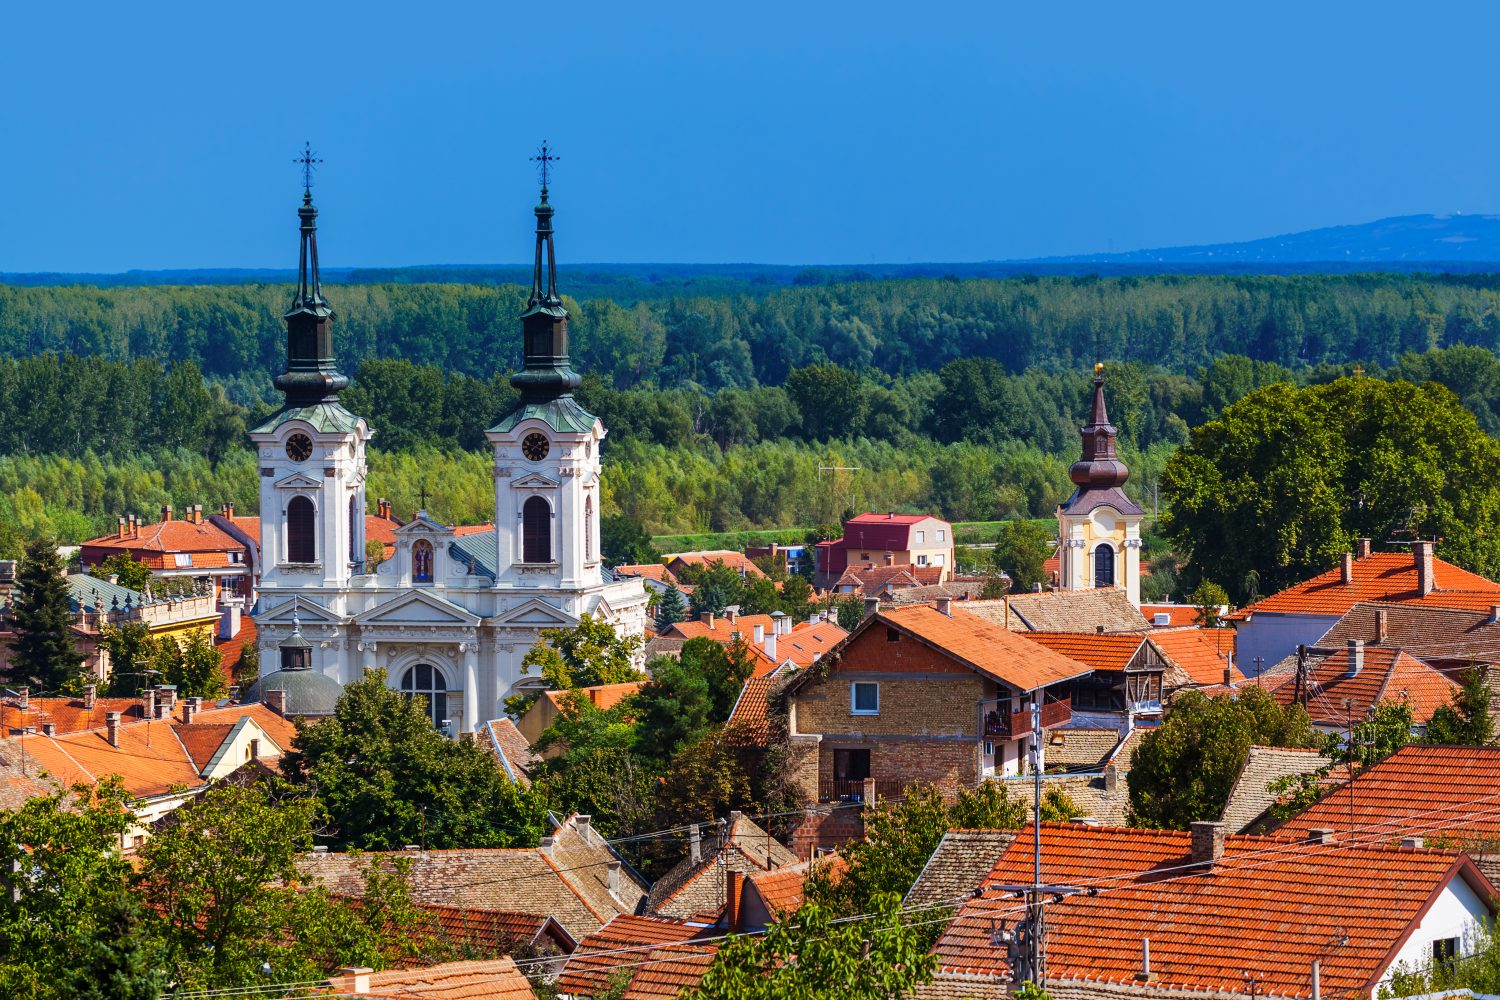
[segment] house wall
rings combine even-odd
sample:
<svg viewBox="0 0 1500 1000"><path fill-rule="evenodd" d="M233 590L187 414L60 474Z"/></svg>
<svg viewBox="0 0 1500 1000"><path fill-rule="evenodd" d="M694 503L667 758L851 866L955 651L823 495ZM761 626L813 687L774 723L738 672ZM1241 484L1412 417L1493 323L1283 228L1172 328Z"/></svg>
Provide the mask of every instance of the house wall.
<svg viewBox="0 0 1500 1000"><path fill-rule="evenodd" d="M1382 982L1387 981L1397 966L1412 968L1425 966L1431 963L1433 941L1457 937L1461 954L1471 954L1475 945L1475 934L1477 923L1491 916L1492 910L1462 877L1455 877L1438 897L1381 977Z"/></svg>
<svg viewBox="0 0 1500 1000"><path fill-rule="evenodd" d="M1291 614L1258 612L1250 620L1236 624L1235 647L1235 664L1248 677L1256 676L1288 656L1294 655L1299 644L1314 644L1338 622L1340 616Z"/></svg>

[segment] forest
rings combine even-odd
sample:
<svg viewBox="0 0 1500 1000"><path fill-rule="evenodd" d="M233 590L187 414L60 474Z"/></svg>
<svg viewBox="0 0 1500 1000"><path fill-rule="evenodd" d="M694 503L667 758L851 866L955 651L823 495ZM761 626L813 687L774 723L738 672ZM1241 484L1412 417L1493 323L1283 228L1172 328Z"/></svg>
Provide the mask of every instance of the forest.
<svg viewBox="0 0 1500 1000"><path fill-rule="evenodd" d="M1306 275L865 281L775 288L763 294L570 302L575 366L587 374L578 398L606 422L604 514L625 514L656 534L794 527L833 522L847 508L933 511L958 521L1048 515L1067 494L1095 358L1106 361L1110 410L1133 474L1128 490L1151 512L1163 466L1188 433L1250 391L1272 383L1322 384L1360 368L1370 376L1438 382L1453 390L1489 434L1500 432L1498 283L1488 276ZM152 514L164 503L256 508L256 476L243 432L275 407L269 378L283 367L285 285L101 287L0 287L0 557L12 557L27 538L46 533L72 543L109 528L118 513ZM453 522L485 521L492 505L483 431L516 401L507 376L517 365L522 290L512 286L388 284L330 286L342 365L356 378L343 401L373 427L370 490L409 516L424 491L433 514Z"/></svg>

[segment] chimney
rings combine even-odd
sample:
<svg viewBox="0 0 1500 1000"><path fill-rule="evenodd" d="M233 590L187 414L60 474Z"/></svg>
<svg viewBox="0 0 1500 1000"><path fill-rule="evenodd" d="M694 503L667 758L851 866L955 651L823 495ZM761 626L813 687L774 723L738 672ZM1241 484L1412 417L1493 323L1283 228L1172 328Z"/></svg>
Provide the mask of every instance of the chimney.
<svg viewBox="0 0 1500 1000"><path fill-rule="evenodd" d="M122 515L117 518L117 538L124 539L127 537L127 522L125 517Z"/></svg>
<svg viewBox="0 0 1500 1000"><path fill-rule="evenodd" d="M868 618L878 613L880 604L879 598L868 596L864 598L864 617Z"/></svg>
<svg viewBox="0 0 1500 1000"><path fill-rule="evenodd" d="M170 717L170 707L163 701L158 701L155 705L153 718L156 720L162 720Z"/></svg>
<svg viewBox="0 0 1500 1000"><path fill-rule="evenodd" d="M590 842L591 822L591 815L581 814L574 818L575 828L586 844Z"/></svg>
<svg viewBox="0 0 1500 1000"><path fill-rule="evenodd" d="M1224 852L1225 834L1225 824L1221 822L1200 821L1191 823L1191 856L1194 864L1212 866L1221 860Z"/></svg>
<svg viewBox="0 0 1500 1000"><path fill-rule="evenodd" d="M232 603L222 606L218 628L218 638L226 641L233 638L240 631L242 609L238 603Z"/></svg>
<svg viewBox="0 0 1500 1000"><path fill-rule="evenodd" d="M358 995L369 994L371 987L371 977L373 970L368 967L356 967L351 966L340 968L339 975L344 980L340 988L346 992Z"/></svg>
<svg viewBox="0 0 1500 1000"><path fill-rule="evenodd" d="M731 606L725 608L724 617L732 624L736 622L738 610L736 606Z"/></svg>
<svg viewBox="0 0 1500 1000"><path fill-rule="evenodd" d="M175 707L177 690L176 685L159 685L157 689L160 703L164 704L168 711Z"/></svg>
<svg viewBox="0 0 1500 1000"><path fill-rule="evenodd" d="M1424 838L1420 836L1407 836L1402 838L1402 846L1406 848L1420 849L1424 847Z"/></svg>
<svg viewBox="0 0 1500 1000"><path fill-rule="evenodd" d="M1334 829L1330 828L1310 828L1308 832L1308 843L1317 844L1327 845L1335 843Z"/></svg>
<svg viewBox="0 0 1500 1000"><path fill-rule="evenodd" d="M42 723L42 731L43 735L50 737L55 735L56 728L55 723L50 721Z"/></svg>
<svg viewBox="0 0 1500 1000"><path fill-rule="evenodd" d="M173 509L170 503L162 506L160 510L161 518L161 523L172 521Z"/></svg>
<svg viewBox="0 0 1500 1000"><path fill-rule="evenodd" d="M611 896L618 900L620 898L621 886L620 879L622 863L618 860L613 860L608 863L608 890Z"/></svg>
<svg viewBox="0 0 1500 1000"><path fill-rule="evenodd" d="M727 874L725 909L726 929L732 933L736 933L741 930L742 922L742 915L741 911L745 873L731 869Z"/></svg>
<svg viewBox="0 0 1500 1000"><path fill-rule="evenodd" d="M549 858L552 856L555 844L555 837L551 836L541 837L539 844L539 852Z"/></svg>
<svg viewBox="0 0 1500 1000"><path fill-rule="evenodd" d="M143 706L143 717L149 720L156 718L156 697L157 693L155 689L148 689L142 694Z"/></svg>
<svg viewBox="0 0 1500 1000"><path fill-rule="evenodd" d="M1413 554L1417 577L1417 586L1418 596L1427 596L1435 589L1433 563L1433 544L1430 540L1413 542Z"/></svg>
<svg viewBox="0 0 1500 1000"><path fill-rule="evenodd" d="M91 710L95 707L97 699L97 684L89 684L84 687L83 706L86 710Z"/></svg>
<svg viewBox="0 0 1500 1000"><path fill-rule="evenodd" d="M1354 554L1345 552L1341 557L1341 583L1345 585L1352 585L1354 578Z"/></svg>
<svg viewBox="0 0 1500 1000"><path fill-rule="evenodd" d="M700 622L704 623L710 629L715 629L715 616L713 612L701 612L699 618Z"/></svg>
<svg viewBox="0 0 1500 1000"><path fill-rule="evenodd" d="M765 627L761 624L754 624L752 631L754 644L759 645L763 644L765 637Z"/></svg>
<svg viewBox="0 0 1500 1000"><path fill-rule="evenodd" d="M111 711L106 713L106 737L111 746L119 747L119 732L121 717L121 713L117 711Z"/></svg>
<svg viewBox="0 0 1500 1000"><path fill-rule="evenodd" d="M1117 767L1113 764L1109 764L1104 769L1103 775L1104 777L1105 791L1109 793L1117 792L1119 785L1119 776Z"/></svg>
<svg viewBox="0 0 1500 1000"><path fill-rule="evenodd" d="M944 597L936 600L935 605L936 610L942 615L952 617L951 606L951 598Z"/></svg>
<svg viewBox="0 0 1500 1000"><path fill-rule="evenodd" d="M763 643L764 650L768 657L774 661L777 659L777 637L774 632L766 636Z"/></svg>
<svg viewBox="0 0 1500 1000"><path fill-rule="evenodd" d="M287 711L287 693L285 689L268 689L263 692L263 701L268 707L279 715L286 717Z"/></svg>
<svg viewBox="0 0 1500 1000"><path fill-rule="evenodd" d="M1489 620L1489 624L1500 624L1500 604L1495 604L1491 606L1491 611Z"/></svg>
<svg viewBox="0 0 1500 1000"><path fill-rule="evenodd" d="M1377 644L1384 645L1388 640L1388 613L1387 609L1382 608L1377 610L1376 618L1377 628ZM1500 613L1500 605L1492 606L1492 621L1500 619L1495 616Z"/></svg>
<svg viewBox="0 0 1500 1000"><path fill-rule="evenodd" d="M21 686L17 688L18 704L18 708L24 711L29 709L29 686Z"/></svg>
<svg viewBox="0 0 1500 1000"><path fill-rule="evenodd" d="M1371 539L1366 537L1356 539L1354 554L1357 559L1364 559L1370 557L1372 549Z"/></svg>
<svg viewBox="0 0 1500 1000"><path fill-rule="evenodd" d="M183 700L183 705L182 716L184 725L193 725L194 719L200 708L201 699L197 697L188 697Z"/></svg>
<svg viewBox="0 0 1500 1000"><path fill-rule="evenodd" d="M221 505L221 515L228 519L232 519L234 516L234 507L232 502L226 502Z"/></svg>
<svg viewBox="0 0 1500 1000"><path fill-rule="evenodd" d="M1157 977L1151 972L1150 949L1149 937L1142 937L1142 961L1140 970L1136 975L1136 980L1142 982L1153 982Z"/></svg>
<svg viewBox="0 0 1500 1000"><path fill-rule="evenodd" d="M690 862L695 865L701 863L702 858L699 828L696 823L690 827L689 834L689 846Z"/></svg>
<svg viewBox="0 0 1500 1000"><path fill-rule="evenodd" d="M1363 642L1359 640L1348 640L1347 651L1346 678L1356 677L1360 672L1363 666L1364 648Z"/></svg>

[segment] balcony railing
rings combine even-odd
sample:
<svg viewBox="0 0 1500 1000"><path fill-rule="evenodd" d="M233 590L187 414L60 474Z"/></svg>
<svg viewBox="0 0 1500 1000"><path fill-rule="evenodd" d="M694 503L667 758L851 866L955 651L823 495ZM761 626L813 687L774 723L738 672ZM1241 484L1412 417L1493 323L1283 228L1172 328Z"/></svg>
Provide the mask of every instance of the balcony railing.
<svg viewBox="0 0 1500 1000"><path fill-rule="evenodd" d="M899 797L903 791L903 782L879 779L842 779L828 778L819 780L819 801L824 802L844 801L849 802L865 802L868 787L873 787L874 794L880 799Z"/></svg>
<svg viewBox="0 0 1500 1000"><path fill-rule="evenodd" d="M1015 739L1031 733L1031 713L1029 708L1015 713L992 713L985 718L984 735L988 738ZM1066 724L1072 717L1070 698L1063 698L1042 704L1040 716L1041 726L1044 730Z"/></svg>

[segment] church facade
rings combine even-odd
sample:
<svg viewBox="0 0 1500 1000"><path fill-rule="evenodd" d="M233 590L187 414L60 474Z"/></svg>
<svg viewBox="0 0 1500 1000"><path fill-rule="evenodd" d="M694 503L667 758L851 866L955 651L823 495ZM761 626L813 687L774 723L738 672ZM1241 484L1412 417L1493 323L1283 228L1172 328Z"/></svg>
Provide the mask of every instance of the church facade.
<svg viewBox="0 0 1500 1000"><path fill-rule="evenodd" d="M582 379L569 365L567 314L557 290L552 214L545 183L537 206L533 288L521 323L526 363L510 382L522 393L519 404L486 433L493 451L494 528L460 533L422 513L395 531L395 554L371 568L365 558L367 422L341 406L338 396L349 380L336 369L331 309L321 290L317 257L316 216L309 187L299 210L301 242L298 287L287 320L288 369L275 380L286 405L250 433L259 463L261 576L255 614L263 676L280 666L282 645L296 633L310 645L308 666L344 685L380 667L392 688L427 697L434 724L452 733L471 732L500 713L506 696L544 684L522 672L522 661L544 629L572 627L586 614L605 619L624 635L644 634L647 595L639 578L612 579L599 552L601 446L607 430L571 395Z"/></svg>

